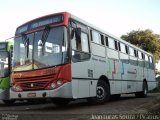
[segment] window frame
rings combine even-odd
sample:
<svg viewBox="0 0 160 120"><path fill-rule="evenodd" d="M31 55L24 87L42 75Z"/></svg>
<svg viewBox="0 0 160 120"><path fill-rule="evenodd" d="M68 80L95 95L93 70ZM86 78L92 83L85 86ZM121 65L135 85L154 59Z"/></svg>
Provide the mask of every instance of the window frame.
<svg viewBox="0 0 160 120"><path fill-rule="evenodd" d="M130 46L129 47L129 55L133 57L135 57L134 50L134 48ZM132 53L134 54L131 54L131 50L133 50Z"/></svg>
<svg viewBox="0 0 160 120"><path fill-rule="evenodd" d="M113 38L109 37L108 38L108 48L111 49L116 50L115 47L115 40ZM112 42L111 43L111 41L112 41Z"/></svg>
<svg viewBox="0 0 160 120"><path fill-rule="evenodd" d="M119 51L118 42L117 40L114 40L115 48L115 50Z"/></svg>
<svg viewBox="0 0 160 120"><path fill-rule="evenodd" d="M149 58L149 63L151 64L155 63L153 61L153 57L152 56L148 56Z"/></svg>
<svg viewBox="0 0 160 120"><path fill-rule="evenodd" d="M141 60L143 59L142 54L142 52L138 50L138 59L142 59ZM141 56L141 57L140 58L140 56Z"/></svg>
<svg viewBox="0 0 160 120"><path fill-rule="evenodd" d="M102 45L101 36L101 34L97 31L93 29L90 30L91 36L91 40L92 42L97 44ZM98 41L99 42L95 41L94 35L92 34L96 33L98 36Z"/></svg>
<svg viewBox="0 0 160 120"><path fill-rule="evenodd" d="M121 42L119 44L121 44L119 45L119 51L125 54L127 54L126 47L127 45ZM124 51L121 51L124 50ZM123 46L124 45L124 46ZM123 47L124 47L124 48ZM123 48L123 49L122 48Z"/></svg>
<svg viewBox="0 0 160 120"><path fill-rule="evenodd" d="M108 36L105 36L105 43L106 47L109 47L108 38Z"/></svg>
<svg viewBox="0 0 160 120"><path fill-rule="evenodd" d="M90 48L89 38L89 34L83 31L82 30L81 36L82 34L82 33L87 35L88 45L88 52L82 50L82 52L91 53ZM82 35L81 37L81 47L82 45Z"/></svg>
<svg viewBox="0 0 160 120"><path fill-rule="evenodd" d="M76 63L77 62L82 62L87 61L91 59L91 48L90 43L91 45L89 35L89 31L88 27L84 24L81 23L77 21L74 21L80 26L82 26L87 28L87 30L85 29L86 30L81 29L81 33L83 33L87 35L88 45L88 52L82 50L83 46L82 48L82 35L81 38L81 50L75 49L72 47L72 53L71 54L72 58L72 62ZM84 59L77 59L73 56L76 55L76 53L79 54L88 55L88 57ZM71 46L72 44L72 39L71 41ZM90 36L92 37L91 34ZM74 52L74 55L73 54Z"/></svg>
<svg viewBox="0 0 160 120"><path fill-rule="evenodd" d="M150 57L146 54L144 54L145 58L144 60L147 62L149 62L149 58L147 57Z"/></svg>

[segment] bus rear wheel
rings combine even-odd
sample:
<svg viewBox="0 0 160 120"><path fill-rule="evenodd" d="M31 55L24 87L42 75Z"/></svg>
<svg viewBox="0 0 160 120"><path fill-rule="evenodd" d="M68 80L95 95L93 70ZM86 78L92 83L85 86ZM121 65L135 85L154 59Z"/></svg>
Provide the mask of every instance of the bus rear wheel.
<svg viewBox="0 0 160 120"><path fill-rule="evenodd" d="M92 98L89 98L88 101L89 103L96 104L103 104L108 101L109 101L110 97L110 89L108 84L102 80L100 80L99 82L98 80L97 86L96 97Z"/></svg>
<svg viewBox="0 0 160 120"><path fill-rule="evenodd" d="M65 106L69 104L70 100L69 99L65 99L59 98L57 99L52 99L52 102L57 106Z"/></svg>
<svg viewBox="0 0 160 120"><path fill-rule="evenodd" d="M143 91L140 92L136 92L135 95L137 98L142 98L147 97L148 89L148 87L147 82L143 82Z"/></svg>

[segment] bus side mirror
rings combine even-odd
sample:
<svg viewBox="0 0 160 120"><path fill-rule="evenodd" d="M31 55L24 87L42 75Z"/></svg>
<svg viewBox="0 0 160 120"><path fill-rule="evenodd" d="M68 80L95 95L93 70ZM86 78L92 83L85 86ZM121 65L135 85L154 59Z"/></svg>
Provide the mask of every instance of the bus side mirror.
<svg viewBox="0 0 160 120"><path fill-rule="evenodd" d="M76 40L80 40L81 38L81 28L74 28L71 32L71 39L75 38L74 37L74 34L76 39Z"/></svg>
<svg viewBox="0 0 160 120"><path fill-rule="evenodd" d="M76 28L75 30L75 34L76 40L81 40L81 28Z"/></svg>
<svg viewBox="0 0 160 120"><path fill-rule="evenodd" d="M71 39L73 39L74 38L75 30L74 28L71 32Z"/></svg>

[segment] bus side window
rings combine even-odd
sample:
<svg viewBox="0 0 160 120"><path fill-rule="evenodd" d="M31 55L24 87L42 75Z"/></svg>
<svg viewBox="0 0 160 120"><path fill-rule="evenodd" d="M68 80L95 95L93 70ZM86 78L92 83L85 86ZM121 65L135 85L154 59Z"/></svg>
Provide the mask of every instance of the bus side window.
<svg viewBox="0 0 160 120"><path fill-rule="evenodd" d="M108 48L108 37L105 37L106 45Z"/></svg>
<svg viewBox="0 0 160 120"><path fill-rule="evenodd" d="M86 33L82 32L81 35L81 39L80 40L76 40L75 37L73 38L72 43L72 49L74 49L78 51L89 52L89 48L88 35Z"/></svg>
<svg viewBox="0 0 160 120"><path fill-rule="evenodd" d="M73 62L80 62L86 60L88 60L90 57L90 53L89 55L90 50L89 47L89 43L88 34L84 32L81 32L81 39L79 40L75 40L75 36L72 40L72 47L73 51L72 49L72 55L73 57L72 58Z"/></svg>
<svg viewBox="0 0 160 120"><path fill-rule="evenodd" d="M149 57L149 62L152 63L153 63L153 59L150 55Z"/></svg>
<svg viewBox="0 0 160 120"><path fill-rule="evenodd" d="M88 35L86 33L82 32L81 35L81 39L82 51L85 52L89 52L89 46Z"/></svg>
<svg viewBox="0 0 160 120"><path fill-rule="evenodd" d="M115 44L115 49L118 50L118 45L116 40L114 40Z"/></svg>
<svg viewBox="0 0 160 120"><path fill-rule="evenodd" d="M138 52L138 58L141 59L142 59L142 54L139 50Z"/></svg>
<svg viewBox="0 0 160 120"><path fill-rule="evenodd" d="M118 42L119 51L121 51L121 49L120 42Z"/></svg>
<svg viewBox="0 0 160 120"><path fill-rule="evenodd" d="M149 65L150 69L154 69L153 59L150 55L149 57L149 62L150 64Z"/></svg>
<svg viewBox="0 0 160 120"><path fill-rule="evenodd" d="M127 54L129 54L128 47L129 46L125 45L125 50Z"/></svg>
<svg viewBox="0 0 160 120"><path fill-rule="evenodd" d="M144 61L145 58L144 54L142 52L142 58Z"/></svg>
<svg viewBox="0 0 160 120"><path fill-rule="evenodd" d="M81 40L76 40L76 47L78 51L82 51L82 47Z"/></svg>
<svg viewBox="0 0 160 120"><path fill-rule="evenodd" d="M101 33L101 42L103 46L104 44L104 37Z"/></svg>
<svg viewBox="0 0 160 120"><path fill-rule="evenodd" d="M102 44L101 41L101 36L97 31L91 30L91 34L92 38L91 36L93 42L94 42L98 44Z"/></svg>
<svg viewBox="0 0 160 120"><path fill-rule="evenodd" d="M115 43L113 39L112 38L108 38L108 44L109 48L114 49L115 49Z"/></svg>
<svg viewBox="0 0 160 120"><path fill-rule="evenodd" d="M131 56L132 56L136 55L134 53L134 49L131 47L129 47L129 52Z"/></svg>
<svg viewBox="0 0 160 120"><path fill-rule="evenodd" d="M92 30L90 30L90 33L91 41L93 41L93 36L92 38L93 34L92 36Z"/></svg>
<svg viewBox="0 0 160 120"><path fill-rule="evenodd" d="M148 55L145 54L144 57L145 55L145 67L148 68L149 66L149 62Z"/></svg>
<svg viewBox="0 0 160 120"><path fill-rule="evenodd" d="M120 44L120 51L124 53L126 53L125 44L121 43Z"/></svg>
<svg viewBox="0 0 160 120"><path fill-rule="evenodd" d="M145 53L145 59L148 63L148 57Z"/></svg>
<svg viewBox="0 0 160 120"><path fill-rule="evenodd" d="M138 57L137 52L138 51L134 49L134 53L135 57Z"/></svg>

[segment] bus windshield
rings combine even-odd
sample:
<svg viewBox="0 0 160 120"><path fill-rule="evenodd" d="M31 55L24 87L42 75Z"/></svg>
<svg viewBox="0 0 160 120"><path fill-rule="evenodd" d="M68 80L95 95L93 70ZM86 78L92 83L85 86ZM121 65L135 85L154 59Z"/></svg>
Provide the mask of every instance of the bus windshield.
<svg viewBox="0 0 160 120"><path fill-rule="evenodd" d="M9 71L8 58L8 52L0 51L0 77L8 77L9 75Z"/></svg>
<svg viewBox="0 0 160 120"><path fill-rule="evenodd" d="M25 39L23 35L22 36L15 39L14 51L13 60L13 71L23 71L37 69L45 68L62 64L66 63L67 48L66 39L67 30L65 27L61 26L60 27L50 28L46 31L46 29L40 31L25 35Z"/></svg>

